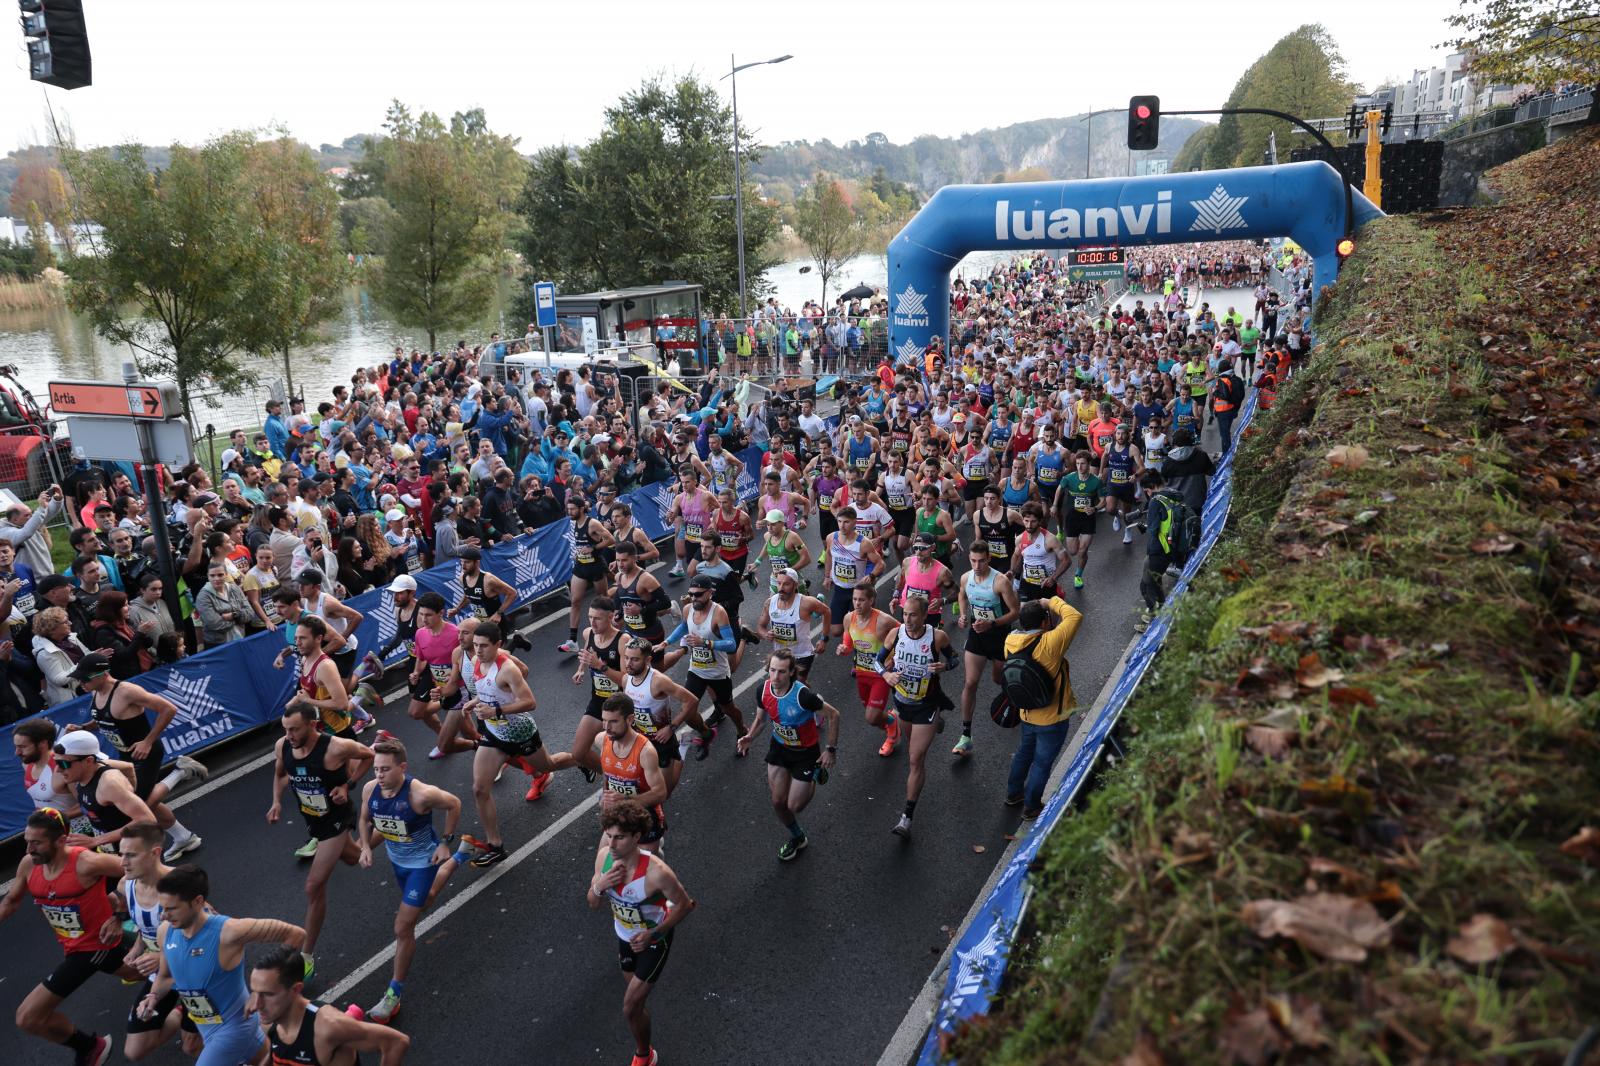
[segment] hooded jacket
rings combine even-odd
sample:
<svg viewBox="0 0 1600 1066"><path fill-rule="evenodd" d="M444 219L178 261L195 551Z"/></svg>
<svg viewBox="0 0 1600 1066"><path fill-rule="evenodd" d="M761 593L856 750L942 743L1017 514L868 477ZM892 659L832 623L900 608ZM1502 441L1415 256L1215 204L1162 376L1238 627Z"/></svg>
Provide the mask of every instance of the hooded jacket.
<svg viewBox="0 0 1600 1066"><path fill-rule="evenodd" d="M1193 445L1183 445L1169 448L1161 470L1167 485L1178 493L1187 505L1198 514L1203 514L1210 476L1215 473L1215 464L1207 453Z"/></svg>

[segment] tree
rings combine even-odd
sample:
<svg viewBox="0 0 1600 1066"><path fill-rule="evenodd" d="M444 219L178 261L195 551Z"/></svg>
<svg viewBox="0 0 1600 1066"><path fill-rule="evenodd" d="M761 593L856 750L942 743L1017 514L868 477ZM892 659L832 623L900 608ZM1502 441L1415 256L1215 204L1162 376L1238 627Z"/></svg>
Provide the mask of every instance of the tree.
<svg viewBox="0 0 1600 1066"><path fill-rule="evenodd" d="M374 275L374 296L403 323L426 331L432 349L442 328L480 316L492 298L494 264L504 244L507 210L522 182L522 163L515 151L516 140L491 134L480 111L453 116L449 127L430 111L414 117L404 105L395 100L385 122L386 137L371 144L380 157L383 196L394 210L382 247L383 262Z"/></svg>
<svg viewBox="0 0 1600 1066"><path fill-rule="evenodd" d="M1470 55L1468 71L1482 81L1494 83L1530 83L1539 89L1552 89L1564 83L1593 86L1600 82L1600 14L1592 0L1464 0L1461 12L1447 18L1447 23L1462 34L1447 44ZM1590 107L1589 124L1600 124L1600 109Z"/></svg>
<svg viewBox="0 0 1600 1066"><path fill-rule="evenodd" d="M1203 168L1210 143L1217 133L1217 125L1206 125L1189 137L1185 142L1170 166L1171 172L1186 172Z"/></svg>
<svg viewBox="0 0 1600 1066"><path fill-rule="evenodd" d="M247 304L250 325L243 346L252 353L279 355L283 361L288 391L294 393L291 351L313 339L321 324L336 314L343 259L334 231L339 199L308 148L285 136L251 146L246 172L261 233L266 268L255 273Z"/></svg>
<svg viewBox="0 0 1600 1066"><path fill-rule="evenodd" d="M649 79L607 110L604 128L595 140L575 151L560 147L543 151L534 160L517 209L527 228L519 244L532 269L559 282L568 292L657 282L670 278L688 278L705 286L708 306L727 309L737 301L739 277L734 202L722 198L734 193L732 117L712 86L691 76L673 83ZM754 143L741 143L747 179L743 190L746 276L754 298L765 293L764 273L776 262L769 248L777 227L775 207L760 197L748 178L760 155Z"/></svg>
<svg viewBox="0 0 1600 1066"><path fill-rule="evenodd" d="M196 148L173 145L167 167L151 171L139 145L85 152L62 148L62 161L76 188L78 217L93 218L104 228L93 247L70 264L69 303L86 315L100 336L131 347L140 373L175 380L193 430L196 421L191 398L196 388L205 383L230 393L254 383L257 374L237 356L248 330L247 303L261 287L260 273L273 267L266 240L251 202L253 191L247 176L253 135L229 134Z"/></svg>
<svg viewBox="0 0 1600 1066"><path fill-rule="evenodd" d="M828 289L832 279L842 266L865 249L870 239L869 228L858 215L839 182L818 174L812 186L797 202L795 230L815 263L822 282L822 304L826 308Z"/></svg>
<svg viewBox="0 0 1600 1066"><path fill-rule="evenodd" d="M1269 108L1308 119L1342 113L1357 89L1345 77L1344 62L1331 35L1320 24L1306 24L1282 37L1241 76L1224 106L1228 108ZM1270 134L1275 133L1284 156L1298 129L1294 124L1264 116L1224 114L1204 141L1202 157L1181 152L1173 169L1187 169L1199 160L1205 170L1257 165L1262 160ZM1343 134L1329 133L1329 138L1336 144Z"/></svg>
<svg viewBox="0 0 1600 1066"><path fill-rule="evenodd" d="M342 243L346 252L359 256L373 255L385 246L394 212L386 200L377 195L340 202L339 215Z"/></svg>
<svg viewBox="0 0 1600 1066"><path fill-rule="evenodd" d="M36 201L28 200L25 211L25 219L29 233L29 242L32 249L34 261L34 269L36 273L55 265L55 258L52 250L46 221L42 210Z"/></svg>
<svg viewBox="0 0 1600 1066"><path fill-rule="evenodd" d="M74 234L71 224L71 206L63 175L57 167L43 160L32 160L19 169L9 197L10 212L14 217L30 217L30 204L36 205L43 220L54 228L68 255L74 254Z"/></svg>

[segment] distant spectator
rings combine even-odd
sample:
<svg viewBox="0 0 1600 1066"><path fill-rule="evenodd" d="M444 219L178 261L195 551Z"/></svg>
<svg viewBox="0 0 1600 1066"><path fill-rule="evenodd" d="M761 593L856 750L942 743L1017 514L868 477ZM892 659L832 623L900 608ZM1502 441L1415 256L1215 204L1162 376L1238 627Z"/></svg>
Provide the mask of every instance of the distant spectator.
<svg viewBox="0 0 1600 1066"><path fill-rule="evenodd" d="M89 650L73 631L66 611L59 607L51 606L41 611L36 619L32 644L35 661L45 679L44 697L47 705L52 707L68 701L78 695L72 672Z"/></svg>
<svg viewBox="0 0 1600 1066"><path fill-rule="evenodd" d="M212 562L207 569L207 582L195 596L195 611L200 623L200 640L205 647L212 647L243 637L243 622L252 615L247 601L238 584L229 580L227 568L222 562Z"/></svg>
<svg viewBox="0 0 1600 1066"><path fill-rule="evenodd" d="M119 680L126 680L151 668L154 664L153 641L133 628L130 619L128 598L122 593L111 589L102 595L96 605L87 644L93 649L102 649L110 655L110 673Z"/></svg>
<svg viewBox="0 0 1600 1066"><path fill-rule="evenodd" d="M149 572L140 579L139 595L129 602L129 621L135 630L153 642L176 631L175 623L163 597L165 586L163 579L159 573Z"/></svg>

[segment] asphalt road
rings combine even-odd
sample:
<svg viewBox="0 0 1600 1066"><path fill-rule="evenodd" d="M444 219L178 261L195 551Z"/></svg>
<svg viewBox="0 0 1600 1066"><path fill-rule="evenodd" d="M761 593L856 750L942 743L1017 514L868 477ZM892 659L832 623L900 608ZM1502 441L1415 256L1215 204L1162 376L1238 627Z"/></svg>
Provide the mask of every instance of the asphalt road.
<svg viewBox="0 0 1600 1066"><path fill-rule="evenodd" d="M958 715L929 754L928 776L909 843L889 833L904 800L905 747L887 760L875 754L882 735L864 724L846 660L820 655L811 683L844 713L838 766L802 818L812 844L795 863L779 863L775 852L784 835L768 807L761 749L740 761L725 728L705 762L690 761L670 802L666 856L699 905L679 929L669 965L650 1000L662 1062L715 1065L875 1061L1016 830L1020 814L1001 804L1015 734L995 728L985 713L995 688L986 678L980 691L973 756L958 764L947 752L959 734ZM510 860L491 870L461 870L425 919L398 1024L414 1038L412 1061L622 1062L632 1047L620 1010L622 985L609 913L589 911L584 898L598 837L594 788L574 772L561 773L538 803L523 803L524 776L510 769L496 793ZM263 764L179 807L179 816L207 842L188 858L209 871L218 908L231 915L302 919L304 867L290 853L306 838L299 820L265 823L272 773ZM382 856L372 869L342 868L333 875L313 990L341 1005L375 1003L387 980L392 918L398 895ZM1081 703L1093 700L1132 634L1143 542L1123 546L1103 516L1084 590L1068 596L1087 616L1071 650L1073 682ZM565 636L565 608L531 634L530 680L546 742L564 748L579 723L585 690L569 682L576 661L553 650ZM0 1005L10 1010L60 958L53 937L29 906L6 924L0 964ZM117 1035L118 1051L133 989L99 976L68 1000L65 1009L79 1027ZM470 758L461 754L440 762L413 764L417 775L464 798L463 830L477 832L470 794ZM69 1054L9 1029L0 1036L0 1064L59 1063ZM431 745L425 729L392 705L379 720L418 753ZM750 653L737 678L758 678L766 656ZM159 1064L185 1062L174 1045L145 1061ZM245 766L271 744L265 733L238 760ZM743 621L753 626L761 603L747 599ZM739 693L748 716L758 680ZM959 678L951 677L945 691L958 698ZM685 590L683 581L666 581L673 596ZM815 525L804 534L816 555Z"/></svg>

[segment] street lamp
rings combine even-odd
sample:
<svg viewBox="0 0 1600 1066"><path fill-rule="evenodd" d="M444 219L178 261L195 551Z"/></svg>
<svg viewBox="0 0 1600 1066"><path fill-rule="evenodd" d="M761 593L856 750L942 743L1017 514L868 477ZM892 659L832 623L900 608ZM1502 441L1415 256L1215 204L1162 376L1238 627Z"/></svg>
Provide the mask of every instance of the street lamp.
<svg viewBox="0 0 1600 1066"><path fill-rule="evenodd" d="M1086 161L1085 178L1088 179L1091 175L1092 161L1091 157L1092 143L1092 120L1096 115L1126 110L1122 108L1092 110L1080 117L1079 121L1084 121L1088 123L1086 130Z"/></svg>
<svg viewBox="0 0 1600 1066"><path fill-rule="evenodd" d="M739 316L741 320L747 319L742 198L742 168L738 126L736 77L737 73L755 66L776 64L792 59L792 55L786 54L772 59L737 65L734 57L730 55L730 72L720 80L732 79L731 90L736 171L735 190L736 226L739 284Z"/></svg>

